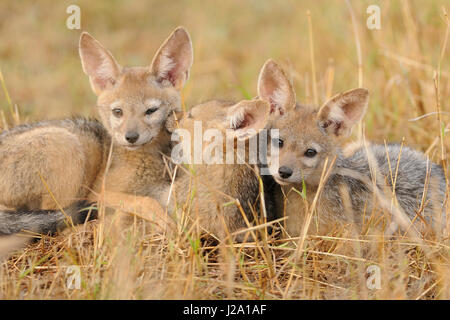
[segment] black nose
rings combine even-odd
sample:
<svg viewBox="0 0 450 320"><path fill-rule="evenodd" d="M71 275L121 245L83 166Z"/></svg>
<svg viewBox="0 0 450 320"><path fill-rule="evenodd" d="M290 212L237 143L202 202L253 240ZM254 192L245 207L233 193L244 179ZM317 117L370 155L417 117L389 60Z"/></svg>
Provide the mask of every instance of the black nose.
<svg viewBox="0 0 450 320"><path fill-rule="evenodd" d="M125 139L130 143L134 143L138 140L139 136L140 135L136 132L127 132L125 136Z"/></svg>
<svg viewBox="0 0 450 320"><path fill-rule="evenodd" d="M278 171L281 178L285 179L289 178L292 174L293 172L289 167L283 166L281 167L280 167Z"/></svg>

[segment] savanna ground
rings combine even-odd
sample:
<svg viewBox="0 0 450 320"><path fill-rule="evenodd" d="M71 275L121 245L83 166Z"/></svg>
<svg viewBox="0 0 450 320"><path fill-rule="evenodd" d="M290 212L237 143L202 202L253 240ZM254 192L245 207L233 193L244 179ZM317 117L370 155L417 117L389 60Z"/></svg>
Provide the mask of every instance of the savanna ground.
<svg viewBox="0 0 450 320"><path fill-rule="evenodd" d="M0 126L5 129L19 123L77 115L96 116L95 97L81 68L77 48L80 31L66 29L66 7L74 3L81 7L81 29L88 31L103 43L123 65L147 65L160 44L177 25L184 25L193 38L195 57L190 79L183 93L186 108L212 98L240 99L255 96L257 75L265 60L272 57L283 65L293 80L299 101L319 104L332 94L359 86L369 88L371 95L369 109L361 128L366 139L377 142L399 142L422 151L446 167L449 154L450 99L449 18L450 2L441 0L428 1L208 1L4 1L0 2L0 67L3 75L0 105ZM0 299L236 299L450 299L450 271L448 229L442 234L415 238L396 234L390 237L352 228L339 228L327 235L302 237L284 240L271 236L258 242L241 245L221 244L217 246L200 240L195 230L181 230L173 235L156 234L144 229L137 221L130 227L121 227L119 211L112 219L93 222L68 230L56 237L43 236L39 241L15 252L0 265ZM381 30L368 30L366 8L373 3L381 8ZM366 283L373 271L369 266L379 266L381 280L379 289L370 289ZM68 289L67 282L73 269L77 265L81 275L81 289Z"/></svg>

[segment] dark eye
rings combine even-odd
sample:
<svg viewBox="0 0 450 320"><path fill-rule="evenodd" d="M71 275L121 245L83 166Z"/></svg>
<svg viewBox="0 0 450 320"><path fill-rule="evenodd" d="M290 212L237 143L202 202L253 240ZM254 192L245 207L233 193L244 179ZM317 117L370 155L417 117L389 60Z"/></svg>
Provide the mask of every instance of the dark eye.
<svg viewBox="0 0 450 320"><path fill-rule="evenodd" d="M150 108L146 110L145 115L150 115L156 111L157 111L157 108Z"/></svg>
<svg viewBox="0 0 450 320"><path fill-rule="evenodd" d="M283 147L284 141L281 139L273 139L272 141L274 145L278 145L279 148Z"/></svg>
<svg viewBox="0 0 450 320"><path fill-rule="evenodd" d="M122 109L118 108L116 108L112 110L113 115L117 117L118 118L122 117L123 113Z"/></svg>
<svg viewBox="0 0 450 320"><path fill-rule="evenodd" d="M312 149L307 149L305 153L303 154L307 157L311 158L315 156L316 156L317 152L316 150Z"/></svg>

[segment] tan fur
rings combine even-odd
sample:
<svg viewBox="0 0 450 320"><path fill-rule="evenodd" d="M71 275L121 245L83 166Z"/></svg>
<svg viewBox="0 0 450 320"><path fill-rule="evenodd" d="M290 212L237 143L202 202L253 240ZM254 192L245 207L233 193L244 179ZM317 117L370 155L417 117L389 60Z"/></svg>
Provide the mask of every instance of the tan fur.
<svg viewBox="0 0 450 320"><path fill-rule="evenodd" d="M334 156L333 152L336 150L337 142L335 138L325 139L319 130L315 130L314 124L316 123L317 111L311 107L303 106L301 107L289 109L285 111L288 116L280 118L272 119L269 123L269 127L279 129L280 136L283 140L284 145L279 151L279 166L286 166L290 167L301 168L301 171L294 172L294 175L299 175L300 182L294 183L287 183L279 179L276 174L277 168L270 169L276 181L281 184L282 194L278 194L276 197L278 201L279 217L289 216L285 224L286 231L292 236L298 236L300 233L305 223L306 215L313 202L322 173L324 169L323 165L326 159L331 162ZM332 222L337 220L334 210L328 210L334 207L320 201L318 207L317 215L321 220L320 227L326 226L328 222ZM312 141L318 141L320 146L321 152L313 159L309 159L304 156L304 152L310 147ZM302 178L308 179L310 183L306 186L307 200L300 196L298 192L302 192L303 188L301 181ZM298 138L301 133L301 139Z"/></svg>
<svg viewBox="0 0 450 320"><path fill-rule="evenodd" d="M284 201L284 209L281 216L290 216L286 223L286 230L292 236L298 236L306 222L306 218L312 207L322 177L330 168L342 145L341 136L333 135L325 135L320 129L318 124L323 116L323 111L328 106L328 102L319 110L309 106L298 106L286 112L289 116L272 120L271 125L279 129L285 145L279 151L280 166L285 166L298 169L293 174L297 182L287 182L282 179L272 170L275 180L281 184ZM334 201L330 201L328 195L322 193L317 202L313 219L311 223L310 232L323 234L327 232L337 223L347 223L352 221L352 217L347 216L348 212L344 212ZM314 158L308 158L304 154L309 147L319 151ZM306 200L293 190L302 191L302 178L306 183ZM339 197L348 197L348 190L344 186ZM350 132L351 127L341 127L340 131ZM347 202L348 209L352 206ZM330 172L335 172L332 168ZM371 184L369 179L367 184ZM327 182L324 178L323 183ZM369 204L368 209L372 208Z"/></svg>
<svg viewBox="0 0 450 320"><path fill-rule="evenodd" d="M103 162L102 148L94 137L89 135L82 135L74 129L48 126L29 130L2 141L0 156L0 169L3 174L0 183L0 203L11 208L44 209L52 210L67 206L77 199L86 198L88 190L80 187L92 185L100 168L99 164ZM58 201L56 203L52 196Z"/></svg>
<svg viewBox="0 0 450 320"><path fill-rule="evenodd" d="M354 150L352 154L345 156L342 150L343 138L348 137L352 129L363 117L367 109L369 93L367 89L359 88L336 95L330 99L320 108L297 104L291 99L274 99L274 94L285 97L296 97L293 88L279 66L270 59L262 69L259 82L261 98L271 103L272 111L268 125L268 129L279 129L279 138L271 142L279 145L279 163L271 165L270 171L274 178L281 186L283 194L278 196L281 203L279 216L287 216L286 229L291 236L299 236L306 224L311 232L326 233L338 223L352 223L356 226L361 226L373 214L387 213L388 230L396 230L397 226L404 230L410 229L413 221L424 220L424 224L417 223L413 226L423 230L432 225L440 226L445 190L445 178L442 167L432 163L420 152L396 145L384 145L368 144ZM395 206L391 204L393 191L394 179L391 172L395 172ZM425 189L424 203L420 202ZM284 103L273 103L280 100Z"/></svg>
<svg viewBox="0 0 450 320"><path fill-rule="evenodd" d="M163 210L152 197L157 198L171 180L164 174L165 164L161 155L170 153L170 136L165 127L166 120L175 111L181 110L180 91L188 77L189 69L192 63L192 46L188 33L182 28L177 28L161 46L149 67L123 67L118 64L110 52L89 34L83 33L80 39L80 53L83 69L89 77L93 91L98 95L97 104L103 128L92 121L74 120L52 121L13 129L0 135L0 204L10 208L42 209L50 210L68 206L76 199L103 200L107 203L124 209L148 217L146 209L156 213L160 222L166 220ZM140 136L136 141L131 142L125 137L131 132ZM121 109L120 118L114 114L113 109ZM107 161L112 143L111 161ZM156 109L146 114L150 108Z"/></svg>
<svg viewBox="0 0 450 320"><path fill-rule="evenodd" d="M290 236L299 236L306 221L307 214L313 203L324 169L325 161L332 162L341 145L340 137L350 134L351 126L347 127L342 124L338 129L334 128L334 124L329 124L327 129L320 130L319 123L328 119L334 104L342 102L346 99L357 99L357 103L365 105L360 114L355 114L351 124L347 121L345 124L352 125L361 119L367 106L367 89L356 89L333 97L319 110L311 106L296 104L295 99L290 99L281 105L272 105L273 110L268 126L269 128L278 129L283 142L283 147L279 149L279 167L270 168L275 180L281 184L281 193L276 196L279 217L288 216L285 227ZM334 203L328 201L326 197L319 197L316 209L315 219L310 230L314 230L320 233L324 232L337 221L348 221L344 215L344 212L340 212ZM259 83L260 88L267 82L271 84L272 90L282 90L286 96L295 97L295 93L283 70L273 61L269 60L262 68ZM288 180L280 178L277 172L281 166L285 166L296 169ZM305 156L305 150L312 148L318 151L316 157L310 158ZM259 93L261 98L269 101L273 101L270 95L260 89ZM306 181L306 200L298 194L303 191L302 179ZM332 130L339 130L338 134L325 135L323 130ZM278 75L275 79L273 74Z"/></svg>
<svg viewBox="0 0 450 320"><path fill-rule="evenodd" d="M243 214L247 216L248 221L253 221L253 215L250 208L255 208L258 204L259 183L254 168L248 164L225 164L225 156L226 148L225 131L230 128L230 118L240 113L251 116L252 121L247 123L245 127L233 130L232 145L236 146L236 138L240 137L248 129L260 130L265 126L270 106L262 100L251 100L234 104L229 102L213 101L199 105L191 109L179 123L179 127L189 131L193 140L194 134L194 121L202 121L203 132L210 128L220 129L223 133L223 164L212 164L180 165L171 196L170 211L175 212L175 206L184 206L185 212L189 212L190 221L195 221L205 231L210 232L221 239L236 231L247 227ZM242 234L237 237L237 241L241 241L246 237ZM237 199L243 208L243 213L236 204ZM209 143L203 142L203 151ZM181 209L178 213L178 219L181 219Z"/></svg>

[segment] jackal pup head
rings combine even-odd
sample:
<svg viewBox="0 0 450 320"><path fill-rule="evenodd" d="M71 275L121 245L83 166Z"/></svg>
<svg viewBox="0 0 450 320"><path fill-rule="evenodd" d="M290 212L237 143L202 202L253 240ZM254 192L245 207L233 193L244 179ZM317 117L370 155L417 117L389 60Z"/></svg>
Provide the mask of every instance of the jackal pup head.
<svg viewBox="0 0 450 320"><path fill-rule="evenodd" d="M172 158L178 162L187 163L193 163L192 155L196 152L195 145L201 144L202 148L202 159L207 164L232 164L236 163L235 154L236 149L241 147L245 149L245 157L244 161L249 158L247 141L252 138L257 138L258 132L266 126L268 119L270 107L266 101L258 99L240 101L236 104L218 101L211 101L196 106L186 113L179 123L179 126L174 126L168 129L174 133L173 140L183 142L174 147L172 151ZM179 157L182 154L184 158ZM244 156L241 152L240 156Z"/></svg>
<svg viewBox="0 0 450 320"><path fill-rule="evenodd" d="M261 99L254 99L252 100L243 100L235 104L216 101L209 102L196 106L189 111L181 122L182 126L191 131L196 121L201 121L203 130L216 129L223 133L229 132L228 137L234 140L234 138L244 140L258 131L264 128L268 120L269 110L269 104L265 101Z"/></svg>
<svg viewBox="0 0 450 320"><path fill-rule="evenodd" d="M146 67L123 67L118 64L110 52L88 33L83 32L80 38L79 49L83 70L88 75L92 89L98 97L97 103L101 120L116 144L134 149L150 142L157 137L163 127L166 120L173 111L181 111L181 101L180 92L188 77L193 58L192 44L188 32L183 28L179 26L168 38L156 53L150 66Z"/></svg>
<svg viewBox="0 0 450 320"><path fill-rule="evenodd" d="M341 139L349 135L354 125L364 117L368 103L368 90L361 88L354 89L337 95L331 98L318 110L314 107L297 104L294 90L288 78L281 68L274 61L270 60L265 63L260 73L258 84L258 91L259 97L269 102L271 106L271 113L267 129L279 129L279 138L268 140L275 146L279 146L278 163L273 162L269 169L276 181L281 184L301 183L304 179L306 184L313 186L318 185L327 157L331 162L338 151Z"/></svg>

